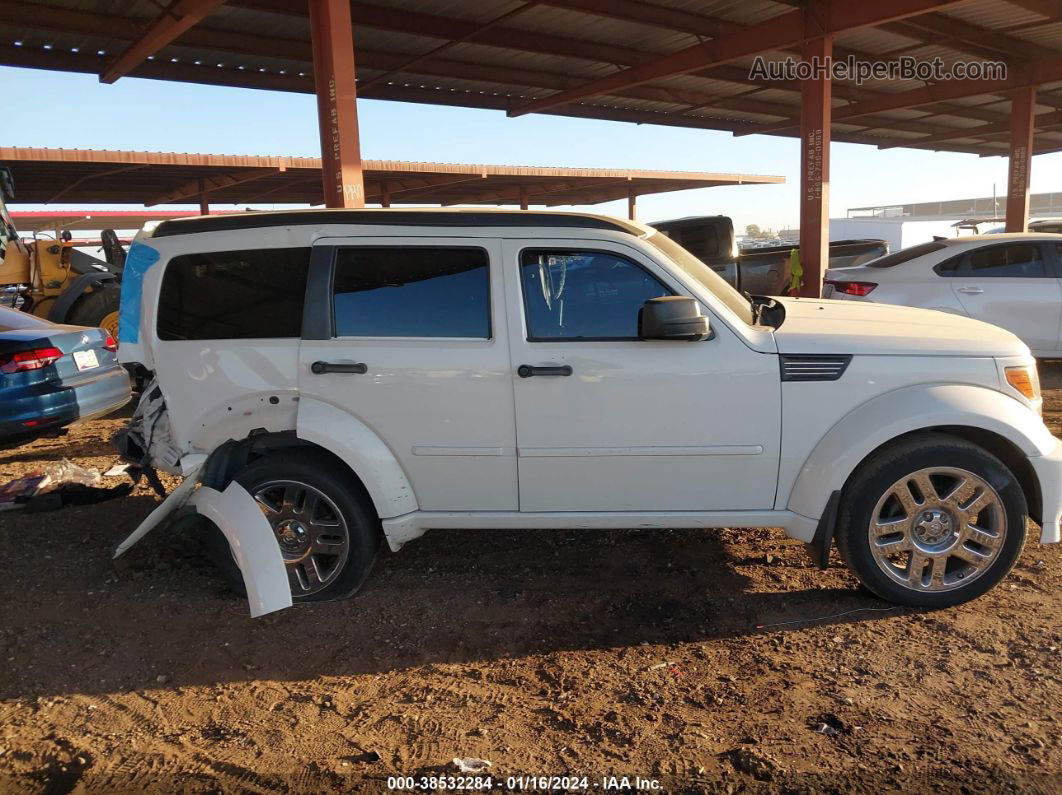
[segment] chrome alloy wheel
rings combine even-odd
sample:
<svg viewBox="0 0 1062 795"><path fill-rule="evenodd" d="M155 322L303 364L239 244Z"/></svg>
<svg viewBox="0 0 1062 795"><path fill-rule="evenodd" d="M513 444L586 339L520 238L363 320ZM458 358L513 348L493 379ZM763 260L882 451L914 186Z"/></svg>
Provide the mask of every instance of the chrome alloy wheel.
<svg viewBox="0 0 1062 795"><path fill-rule="evenodd" d="M322 492L310 485L295 481L275 480L258 486L253 495L271 526L282 554L293 596L306 596L317 592L328 586L342 572L350 551L350 537L347 525L335 503Z"/></svg>
<svg viewBox="0 0 1062 795"><path fill-rule="evenodd" d="M1006 513L998 492L985 480L972 472L956 468L935 467L919 470L895 482L878 501L871 516L869 531L871 552L877 565L890 579L911 590L927 592L949 591L966 585L984 573L999 556L1006 536Z"/></svg>

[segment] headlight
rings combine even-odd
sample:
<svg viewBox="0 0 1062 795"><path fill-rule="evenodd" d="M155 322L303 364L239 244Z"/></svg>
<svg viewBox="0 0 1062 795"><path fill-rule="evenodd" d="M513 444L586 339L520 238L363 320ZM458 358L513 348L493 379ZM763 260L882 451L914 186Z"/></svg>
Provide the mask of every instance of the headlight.
<svg viewBox="0 0 1062 795"><path fill-rule="evenodd" d="M1041 395L1038 373L1035 364L1005 367L1005 376L1008 384L1030 401L1037 401Z"/></svg>

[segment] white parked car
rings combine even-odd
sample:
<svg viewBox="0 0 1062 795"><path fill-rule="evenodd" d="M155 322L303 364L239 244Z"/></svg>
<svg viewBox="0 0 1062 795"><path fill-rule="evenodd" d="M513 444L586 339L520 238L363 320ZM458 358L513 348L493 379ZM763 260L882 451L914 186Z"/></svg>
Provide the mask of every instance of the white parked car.
<svg viewBox="0 0 1062 795"><path fill-rule="evenodd" d="M1043 233L1013 233L975 236L941 240L910 247L857 266L827 270L824 279L823 297L866 302L895 304L941 310L982 320L1012 331L1028 345L1036 357L1062 357L1062 235Z"/></svg>
<svg viewBox="0 0 1062 795"><path fill-rule="evenodd" d="M186 477L183 483L119 548L118 555L185 502L216 524L230 568L243 578L254 615L303 601L346 597L364 582L382 538L395 550L432 528L614 528L779 527L803 542L823 567L834 539L851 570L877 595L906 605L954 605L985 593L1009 571L1023 548L1027 514L1042 524L1041 542L1058 542L1062 497L1062 447L1043 424L1035 361L1015 335L976 320L913 309L800 299L745 299L696 258L651 227L597 215L467 210L321 210L233 215L161 222L139 233L125 265L120 329L122 359L155 373L127 435L146 463Z"/></svg>

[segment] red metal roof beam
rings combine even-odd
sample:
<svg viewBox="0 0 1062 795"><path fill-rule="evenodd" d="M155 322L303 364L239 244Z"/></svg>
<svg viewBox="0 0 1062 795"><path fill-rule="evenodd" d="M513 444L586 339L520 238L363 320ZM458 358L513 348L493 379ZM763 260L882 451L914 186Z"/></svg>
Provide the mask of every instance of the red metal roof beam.
<svg viewBox="0 0 1062 795"><path fill-rule="evenodd" d="M822 0L813 0L807 7L781 14L758 24L729 33L584 84L513 108L507 114L512 117L546 110L626 88L699 70L713 65L724 64L758 54L795 46L808 37L808 31L815 30L815 35L832 34L880 24L957 5L966 0L882 0L873 4L835 3L824 5Z"/></svg>
<svg viewBox="0 0 1062 795"><path fill-rule="evenodd" d="M837 122L883 112L910 108L974 96L1004 94L1019 89L1062 81L1062 55L1050 59L1032 62L1010 69L1010 76L1004 80L955 80L931 84L905 91L880 95L833 110L833 120ZM799 126L799 119L795 117L769 125L750 125L736 135L777 133L789 131Z"/></svg>
<svg viewBox="0 0 1062 795"><path fill-rule="evenodd" d="M146 26L138 38L128 44L125 49L110 62L100 75L100 81L104 83L112 83L125 75L190 29L223 4L226 0L173 0L175 1Z"/></svg>
<svg viewBox="0 0 1062 795"><path fill-rule="evenodd" d="M1010 0L1013 4L1031 12L1040 14L1050 19L1056 19L1062 15L1062 0Z"/></svg>
<svg viewBox="0 0 1062 795"><path fill-rule="evenodd" d="M1007 121L965 128L958 128L914 140L920 144L958 139L978 139L1010 133L1012 122ZM1036 115L1033 120L1033 127L1038 130L1045 130L1062 126L1062 110ZM879 146L878 149L891 149L901 145L894 142L889 144Z"/></svg>

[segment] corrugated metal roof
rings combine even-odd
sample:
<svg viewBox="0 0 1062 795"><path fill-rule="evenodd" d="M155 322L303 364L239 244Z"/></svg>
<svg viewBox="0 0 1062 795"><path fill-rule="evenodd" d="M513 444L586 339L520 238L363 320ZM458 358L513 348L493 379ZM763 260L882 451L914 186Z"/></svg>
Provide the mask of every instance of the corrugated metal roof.
<svg viewBox="0 0 1062 795"><path fill-rule="evenodd" d="M0 147L0 161L12 169L18 202L47 203L79 203L98 202L143 204L198 203L201 180L212 202L225 204L284 203L320 203L322 194L320 159L268 156ZM368 202L378 203L386 191L395 203L519 205L524 192L530 204L594 204L628 197L629 191L640 195L725 185L783 183L784 177L763 175L630 169L603 169L364 160L363 165Z"/></svg>
<svg viewBox="0 0 1062 795"><path fill-rule="evenodd" d="M504 109L590 82L707 40L707 30L734 31L792 12L801 5L793 0L638 0L616 5L592 0L353 0L354 35L361 96ZM132 72L138 76L309 92L313 91L308 19L304 0L232 0ZM1048 19L1022 6L1019 0L969 0L923 16L845 31L836 37L836 55L874 59L902 54L952 63L1000 53L1015 69L1022 65L1025 45L1037 57L1057 55L1059 80L1040 87L1041 107L1062 107L1062 19ZM799 84L756 81L749 76L751 55L698 70L584 97L545 112L628 121L702 127L753 133L762 126L771 132L791 136L796 130L778 128L799 115ZM160 11L154 0L29 0L0 2L6 25L0 32L0 63L97 72ZM958 97L907 110L879 111L865 118L838 119L834 129L843 134L871 127L874 138L916 145L918 138L1007 120L1004 90L990 85L983 94ZM921 88L923 82L909 81L834 82L835 107ZM963 139L926 145L933 148L999 153L996 139ZM410 67L406 63L448 42L452 45ZM795 48L768 54L769 58L796 57Z"/></svg>

